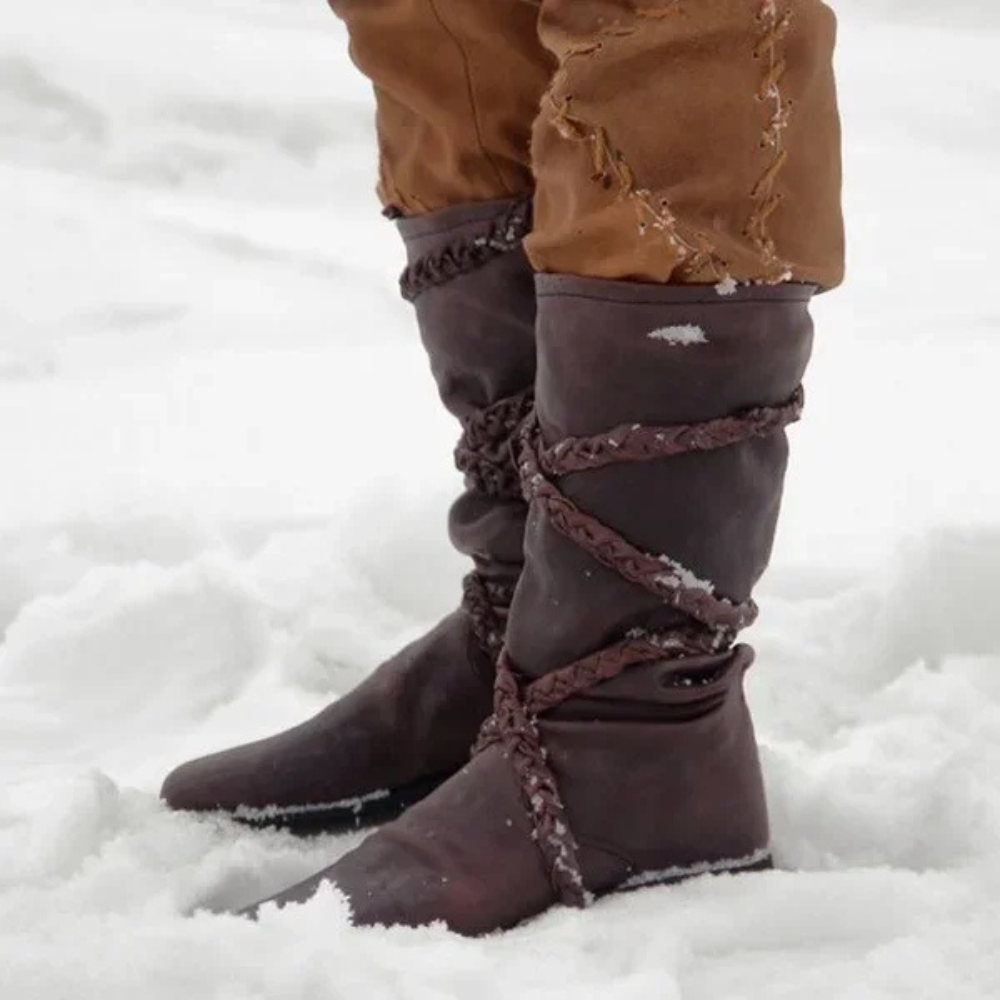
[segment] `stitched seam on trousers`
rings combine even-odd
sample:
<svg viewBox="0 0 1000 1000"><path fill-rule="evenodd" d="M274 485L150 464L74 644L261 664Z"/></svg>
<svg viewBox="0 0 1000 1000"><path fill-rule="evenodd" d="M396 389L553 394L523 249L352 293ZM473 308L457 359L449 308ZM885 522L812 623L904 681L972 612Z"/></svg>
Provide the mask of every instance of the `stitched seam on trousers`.
<svg viewBox="0 0 1000 1000"><path fill-rule="evenodd" d="M750 193L753 210L744 232L753 243L766 270L765 280L775 283L787 280L792 276L789 267L779 256L767 221L779 208L784 196L775 190L777 177L787 162L788 151L783 139L791 118L792 104L780 87L787 66L778 46L787 33L792 17L791 7L779 14L777 0L760 0L760 7L755 19L762 27L762 32L754 42L753 59L764 62L764 74L754 97L759 103L771 103L771 112L764 126L759 143L761 149L773 151L763 171Z"/></svg>
<svg viewBox="0 0 1000 1000"><path fill-rule="evenodd" d="M481 153L495 174L498 182L503 190L508 194L513 193L504 180L502 173L492 156L487 150L483 138L481 124L472 79L471 64L465 49L457 35L447 24L437 5L436 0L428 0L429 5L440 26L452 40L460 55L463 64L467 91L476 137Z"/></svg>
<svg viewBox="0 0 1000 1000"><path fill-rule="evenodd" d="M564 138L589 143L594 172L593 179L607 188L617 184L619 197L631 202L636 208L639 235L644 236L651 231L660 233L676 257L675 267L693 271L704 265L710 267L716 280L724 280L728 275L718 267L719 263L710 244L701 233L694 233L689 239L681 235L678 221L666 198L661 198L658 205L654 204L651 190L638 186L634 171L620 149L613 144L606 127L570 113L570 101L564 98L561 103L553 96L550 100L554 110L554 125Z"/></svg>
<svg viewBox="0 0 1000 1000"><path fill-rule="evenodd" d="M650 189L638 185L634 171L621 149L614 145L606 128L571 112L572 97L556 97L556 90L566 86L570 61L583 57L596 57L603 49L606 42L618 37L627 37L639 30L639 26L612 25L596 33L593 41L581 44L567 51L545 97L552 110L552 124L564 139L589 144L594 173L592 179L607 189L614 185L618 186L618 197L631 202L636 209L639 236L644 238L650 231L660 234L676 258L674 269L689 276L706 269L716 281L729 279L728 265L703 232L695 231L683 236L677 217L664 196L656 204ZM681 14L680 3L673 3L669 7L653 12L632 7L632 14L638 19L663 19Z"/></svg>

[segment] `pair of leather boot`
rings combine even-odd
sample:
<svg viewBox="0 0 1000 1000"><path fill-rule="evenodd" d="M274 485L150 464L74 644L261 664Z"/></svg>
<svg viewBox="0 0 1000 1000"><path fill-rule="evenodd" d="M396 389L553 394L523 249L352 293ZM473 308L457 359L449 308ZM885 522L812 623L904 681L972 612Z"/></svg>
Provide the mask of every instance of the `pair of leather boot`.
<svg viewBox="0 0 1000 1000"><path fill-rule="evenodd" d="M474 203L399 221L410 257L402 292L413 301L442 400L464 427L456 457L467 487L450 512L451 540L474 561L461 609L376 671L355 690L294 730L184 765L167 778L162 795L174 809L223 810L246 822L331 830L388 821L333 866L275 898L278 904L306 900L326 881L345 893L358 924L421 924L441 919L461 934L479 934L510 926L559 902L579 907L602 895L702 874L769 867L768 825L758 755L741 683L753 653L735 639L756 615L751 593L770 556L787 456L785 427L801 413L801 381L811 347L810 284L677 286L533 273L520 244L531 225L528 201Z"/></svg>

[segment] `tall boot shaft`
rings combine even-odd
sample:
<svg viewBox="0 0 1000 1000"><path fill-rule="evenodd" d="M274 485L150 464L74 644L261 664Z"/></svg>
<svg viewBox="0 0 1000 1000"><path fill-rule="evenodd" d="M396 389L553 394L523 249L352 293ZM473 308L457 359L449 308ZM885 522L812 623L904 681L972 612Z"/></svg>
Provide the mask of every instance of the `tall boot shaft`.
<svg viewBox="0 0 1000 1000"><path fill-rule="evenodd" d="M565 451L570 440L578 452L626 453L634 425L664 428L700 424L764 407L780 407L793 402L811 351L810 286L746 287L724 297L709 287L656 286L539 274L536 400L540 447ZM736 604L746 601L770 558L787 456L786 436L778 426L771 433L749 437L723 448L683 451L633 462L578 462L557 479L565 500L611 531L601 541L607 547L616 533L662 566L709 583ZM662 593L637 584L565 535L540 501L533 504L526 532L527 568L520 585L506 643L521 672L533 677L591 653L635 628L664 629L682 622L686 616Z"/></svg>
<svg viewBox="0 0 1000 1000"><path fill-rule="evenodd" d="M478 574L485 580L513 586L521 570L525 508L510 445L516 431L530 411L535 370L535 293L532 273L521 244L531 225L531 203L525 199L457 206L428 216L400 219L398 225L407 247L408 265L400 281L403 296L414 302L421 336L443 404L463 425L463 435L454 456L467 486L450 511L449 529L454 546L474 560Z"/></svg>
<svg viewBox="0 0 1000 1000"><path fill-rule="evenodd" d="M767 858L768 820L753 728L742 691L742 676L753 660L751 649L730 646L757 614L751 593L770 559L788 457L785 426L799 417L803 403L801 383L811 351L810 285L743 287L724 296L711 288L643 285L539 275L537 419L525 436L521 473L531 502L525 541L526 566L512 608L487 744L498 741L514 761L538 844L560 899L579 904L591 893L658 882L702 866L751 867Z"/></svg>

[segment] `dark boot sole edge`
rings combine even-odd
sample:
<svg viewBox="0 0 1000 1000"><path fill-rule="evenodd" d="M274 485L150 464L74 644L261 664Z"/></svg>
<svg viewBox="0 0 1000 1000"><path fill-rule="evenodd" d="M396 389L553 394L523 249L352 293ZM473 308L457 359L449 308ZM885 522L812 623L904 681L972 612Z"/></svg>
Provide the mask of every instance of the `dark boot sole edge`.
<svg viewBox="0 0 1000 1000"><path fill-rule="evenodd" d="M729 859L715 863L706 863L668 869L661 872L643 872L631 876L618 886L598 895L601 897L621 893L634 892L645 888L675 885L707 875L736 875L773 870L774 866L773 857L769 850L761 850L742 859Z"/></svg>
<svg viewBox="0 0 1000 1000"><path fill-rule="evenodd" d="M674 885L706 875L743 874L773 870L773 859L769 851L763 851L743 859L733 859L715 864L710 863L666 870L662 872L641 873L631 877L637 881L633 884L626 882L618 886L596 894L595 899L601 899L621 893L635 892L641 889ZM497 927L492 931L480 932L484 934L508 931L536 919L536 915L509 925ZM237 915L256 920L260 906L265 903L259 903L238 911ZM305 902L308 900L299 900L295 902ZM329 882L336 888L335 882ZM367 926L363 924L354 926Z"/></svg>
<svg viewBox="0 0 1000 1000"><path fill-rule="evenodd" d="M364 829L394 820L409 808L430 794L450 777L449 773L423 778L384 792L346 799L326 805L282 807L275 806L259 809L240 807L234 810L219 810L221 814L243 826L258 830L280 830L300 836L345 833Z"/></svg>

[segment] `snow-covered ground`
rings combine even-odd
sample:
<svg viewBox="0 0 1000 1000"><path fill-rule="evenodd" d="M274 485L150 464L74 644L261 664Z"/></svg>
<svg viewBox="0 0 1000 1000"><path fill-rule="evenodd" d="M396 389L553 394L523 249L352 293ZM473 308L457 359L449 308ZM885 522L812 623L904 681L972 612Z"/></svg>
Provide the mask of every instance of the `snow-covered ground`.
<svg viewBox="0 0 1000 1000"><path fill-rule="evenodd" d="M246 902L327 862L354 839L296 840L166 813L155 798L160 778L179 759L289 724L344 690L453 603L462 566L445 544L442 515L458 479L447 465L455 429L439 411L406 307L393 294L401 253L370 192L373 161L368 88L347 63L342 32L320 0L101 0L91 5L60 0L11 10L0 33L0 615L6 634L0 657L0 996L5 1000L534 997L614 1000L995 998L1000 994L1000 485L996 442L1000 320L995 295L1000 26L994 4L844 0L840 58L851 251L849 285L816 304L819 335L807 420L793 432L795 455L775 564L759 594L764 610L750 692L762 738L781 871L742 879L712 878L608 901L585 913L559 911L493 940L464 941L439 930L356 931L333 896L252 923L203 911Z"/></svg>

